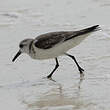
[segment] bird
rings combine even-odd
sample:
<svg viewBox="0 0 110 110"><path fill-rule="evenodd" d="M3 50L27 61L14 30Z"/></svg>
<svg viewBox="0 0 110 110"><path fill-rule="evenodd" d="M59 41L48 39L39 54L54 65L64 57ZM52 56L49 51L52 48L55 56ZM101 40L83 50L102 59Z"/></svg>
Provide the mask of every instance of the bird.
<svg viewBox="0 0 110 110"><path fill-rule="evenodd" d="M99 29L99 25L93 25L95 26L90 26L90 27L74 31L64 31L50 32L39 35L35 38L29 38L22 40L19 44L19 50L12 60L13 63L17 58L19 56L23 53L25 53L29 55L32 59L42 60L49 59L55 59L56 64L55 65L54 69L52 71L47 77L48 78L52 78L53 73L56 71L59 66L59 64L58 57L64 55L68 56L69 57L74 61L77 66L78 69L80 73L80 75L83 75L84 70L78 63L75 57L67 52L71 49L77 46L78 45L93 32L98 31Z"/></svg>

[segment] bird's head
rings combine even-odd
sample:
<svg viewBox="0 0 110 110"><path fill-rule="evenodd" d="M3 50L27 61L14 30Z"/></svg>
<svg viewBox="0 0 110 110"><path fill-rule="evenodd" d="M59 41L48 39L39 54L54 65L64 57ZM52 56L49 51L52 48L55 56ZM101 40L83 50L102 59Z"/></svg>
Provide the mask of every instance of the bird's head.
<svg viewBox="0 0 110 110"><path fill-rule="evenodd" d="M14 62L17 58L19 56L23 53L25 53L29 54L30 48L30 46L33 41L33 39L26 39L22 41L21 41L19 45L19 49L20 48L16 55L15 56L12 60Z"/></svg>

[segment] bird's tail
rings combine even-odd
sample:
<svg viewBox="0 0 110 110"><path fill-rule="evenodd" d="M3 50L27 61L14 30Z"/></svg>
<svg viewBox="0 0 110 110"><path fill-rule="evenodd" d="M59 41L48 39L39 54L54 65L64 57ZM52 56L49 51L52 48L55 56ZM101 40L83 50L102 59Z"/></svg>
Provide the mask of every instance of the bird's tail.
<svg viewBox="0 0 110 110"><path fill-rule="evenodd" d="M101 29L99 26L100 25L96 25L85 29L80 30L80 33L79 34L81 35L91 32L97 31Z"/></svg>
<svg viewBox="0 0 110 110"><path fill-rule="evenodd" d="M77 31L73 31L73 32L72 36L70 36L66 37L65 41L66 41L79 36L82 35L88 34L92 32L97 31L101 29L99 26L100 25L94 25L94 26L87 28Z"/></svg>

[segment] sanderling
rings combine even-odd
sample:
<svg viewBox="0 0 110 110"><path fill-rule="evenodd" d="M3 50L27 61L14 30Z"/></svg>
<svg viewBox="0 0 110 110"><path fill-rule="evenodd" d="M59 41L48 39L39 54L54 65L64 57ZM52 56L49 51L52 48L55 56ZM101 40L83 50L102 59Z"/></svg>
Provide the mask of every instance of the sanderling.
<svg viewBox="0 0 110 110"><path fill-rule="evenodd" d="M13 59L12 61L14 62L17 57L22 53L24 53L28 54L31 58L35 59L39 59L40 60L54 58L56 62L55 68L53 70L47 77L47 78L51 78L56 69L59 67L58 57L62 55L66 55L73 59L77 66L80 73L80 75L82 75L84 70L84 69L80 67L74 56L71 55L67 53L66 52L70 49L76 46L87 37L88 37L90 33L95 31L99 30L99 25L94 25L96 26L92 26L88 28L87 28L77 31L66 31L52 32L44 34L43 34L39 36L34 39L26 39L20 42L19 47L20 49Z"/></svg>

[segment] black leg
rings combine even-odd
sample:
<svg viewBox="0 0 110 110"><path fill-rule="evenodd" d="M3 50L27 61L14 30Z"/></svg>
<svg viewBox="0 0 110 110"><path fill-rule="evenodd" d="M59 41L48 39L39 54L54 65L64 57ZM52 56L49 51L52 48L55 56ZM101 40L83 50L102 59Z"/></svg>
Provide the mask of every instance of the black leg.
<svg viewBox="0 0 110 110"><path fill-rule="evenodd" d="M80 73L81 74L83 74L84 69L80 67L74 56L70 55L66 53L65 55L66 55L72 58L75 62L77 66Z"/></svg>
<svg viewBox="0 0 110 110"><path fill-rule="evenodd" d="M53 70L47 77L47 78L51 78L56 69L59 67L58 59L56 58L55 57L56 64L55 68Z"/></svg>

